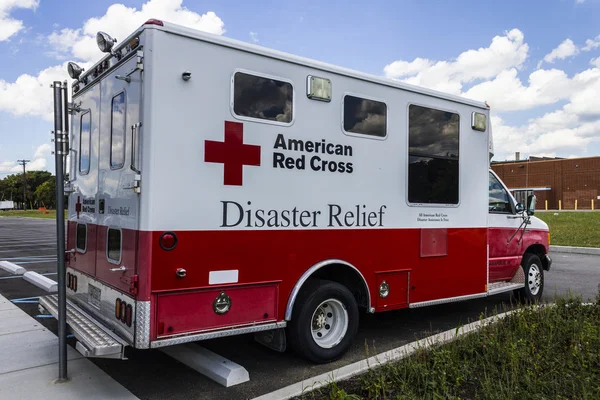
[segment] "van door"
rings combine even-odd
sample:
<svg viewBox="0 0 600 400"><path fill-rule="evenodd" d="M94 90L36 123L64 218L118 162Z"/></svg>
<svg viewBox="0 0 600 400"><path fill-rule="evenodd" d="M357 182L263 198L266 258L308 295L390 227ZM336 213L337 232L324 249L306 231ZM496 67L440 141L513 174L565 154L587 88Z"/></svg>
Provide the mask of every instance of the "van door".
<svg viewBox="0 0 600 400"><path fill-rule="evenodd" d="M74 250L69 259L69 266L94 277L96 266L96 236L98 220L96 207L98 186L98 147L100 135L100 84L86 88L72 100L76 106L71 114L70 155L70 164L69 179L73 192L69 195L67 240L69 250Z"/></svg>
<svg viewBox="0 0 600 400"><path fill-rule="evenodd" d="M140 106L142 73L137 69L136 58L133 57L121 65L103 80L101 86L101 125L102 129L99 146L98 215L99 226L97 234L98 249L96 260L96 278L124 292L129 292L132 277L137 274L137 253L139 218L139 195L136 188L139 181L139 168L138 164L140 136Z"/></svg>
<svg viewBox="0 0 600 400"><path fill-rule="evenodd" d="M491 170L489 173L489 220L488 238L489 250L489 282L506 281L512 279L517 269L520 265L522 254L522 245L518 243L520 232L515 235L511 241L511 236L516 232L523 220L520 215L516 214L515 204L507 189L496 175Z"/></svg>

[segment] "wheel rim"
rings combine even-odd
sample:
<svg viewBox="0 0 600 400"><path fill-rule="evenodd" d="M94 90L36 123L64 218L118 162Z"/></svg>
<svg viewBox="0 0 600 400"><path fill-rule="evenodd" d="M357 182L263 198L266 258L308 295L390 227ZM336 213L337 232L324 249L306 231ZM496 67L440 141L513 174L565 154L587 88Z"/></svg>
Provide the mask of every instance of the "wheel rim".
<svg viewBox="0 0 600 400"><path fill-rule="evenodd" d="M528 285L530 293L534 296L537 295L541 288L542 282L542 276L540 268L536 264L532 264L529 268L528 277Z"/></svg>
<svg viewBox="0 0 600 400"><path fill-rule="evenodd" d="M336 299L329 299L322 302L315 310L311 319L311 331L313 339L318 346L322 348L332 348L341 342L345 335L348 328L348 314L346 309L342 303Z"/></svg>

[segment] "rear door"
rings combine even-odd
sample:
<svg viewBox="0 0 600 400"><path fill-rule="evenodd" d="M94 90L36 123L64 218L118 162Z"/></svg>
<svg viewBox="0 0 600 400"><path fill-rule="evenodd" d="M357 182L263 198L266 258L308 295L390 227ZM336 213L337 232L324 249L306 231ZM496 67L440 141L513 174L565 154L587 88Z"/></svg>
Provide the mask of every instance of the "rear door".
<svg viewBox="0 0 600 400"><path fill-rule="evenodd" d="M98 147L100 135L100 84L96 84L87 88L72 99L76 106L71 114L70 157L69 179L73 192L69 195L68 218L68 250L76 250L70 257L69 266L89 275L94 275L96 267L97 229L98 222L96 208L98 184Z"/></svg>
<svg viewBox="0 0 600 400"><path fill-rule="evenodd" d="M493 282L510 280L513 276L520 264L522 252L522 245L518 243L520 232L515 233L518 229L523 220L519 215L517 215L514 202L507 189L496 175L491 170L489 173L489 228L488 232L489 254L489 281Z"/></svg>
<svg viewBox="0 0 600 400"><path fill-rule="evenodd" d="M139 195L136 190L137 182L139 178L139 146L141 137L140 110L141 88L141 71L137 70L136 59L134 56L117 68L102 81L101 92L101 123L102 129L99 146L99 168L97 204L98 229L97 233L96 278L124 292L129 292L131 279L137 272L137 252L139 217Z"/></svg>

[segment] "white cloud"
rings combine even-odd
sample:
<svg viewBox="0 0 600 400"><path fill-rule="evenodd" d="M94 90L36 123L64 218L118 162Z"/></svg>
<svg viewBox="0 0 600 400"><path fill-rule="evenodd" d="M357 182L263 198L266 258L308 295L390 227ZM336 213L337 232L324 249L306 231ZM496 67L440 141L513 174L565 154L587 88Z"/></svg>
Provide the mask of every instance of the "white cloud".
<svg viewBox="0 0 600 400"><path fill-rule="evenodd" d="M399 60L384 66L384 72L387 77L395 78L406 77L405 82L456 94L460 93L464 84L477 80L492 78L504 70L510 68L521 68L527 56L528 46L524 41L523 33L519 29L514 29L501 36L494 37L489 47L466 51L458 55L456 59L448 61L434 61L421 58L417 58L411 62Z"/></svg>
<svg viewBox="0 0 600 400"><path fill-rule="evenodd" d="M596 68L600 68L600 57L598 57L590 60L590 64L596 67Z"/></svg>
<svg viewBox="0 0 600 400"><path fill-rule="evenodd" d="M600 47L600 36L599 34L596 38L592 39L587 39L586 42L585 46L581 49L584 51L589 51L594 49Z"/></svg>
<svg viewBox="0 0 600 400"><path fill-rule="evenodd" d="M433 63L431 60L421 58L417 58L411 62L403 61L395 61L389 64L384 67L384 71L386 76L395 79L416 74L431 67Z"/></svg>
<svg viewBox="0 0 600 400"><path fill-rule="evenodd" d="M120 4L111 5L107 10L106 14L100 17L88 19L80 29L65 28L54 32L46 39L56 50L55 55L61 60L70 55L85 61L78 63L84 68L88 68L102 57L95 40L96 31L105 31L122 40L134 30L150 18L159 18L171 22L217 34L221 34L225 32L223 21L211 11L201 15L191 11L182 6L182 0L150 0L142 5L141 10L126 7ZM8 82L0 79L0 111L5 111L17 116L39 116L49 121L52 121L52 98L49 84L56 80L61 81L68 80L70 86L72 81L67 75L66 63L44 69L37 76L26 74L20 76L13 82ZM11 0L7 3L16 2L20 0ZM3 2L7 0L0 0L0 6ZM25 4L25 0L20 1Z"/></svg>
<svg viewBox="0 0 600 400"><path fill-rule="evenodd" d="M24 28L23 21L15 19L10 16L11 11L18 8L35 10L39 4L39 0L0 0L0 41L6 41Z"/></svg>
<svg viewBox="0 0 600 400"><path fill-rule="evenodd" d="M26 171L41 170L47 170L48 164L48 158L51 157L52 146L48 144L42 144L36 148L33 158L31 158L30 162L26 164ZM22 173L23 169L22 165L17 163L15 159L15 161L8 161L0 162L0 173L4 174L9 173Z"/></svg>
<svg viewBox="0 0 600 400"><path fill-rule="evenodd" d="M257 43L259 42L258 33L250 31L252 32L249 33L250 37L250 38L253 43Z"/></svg>
<svg viewBox="0 0 600 400"><path fill-rule="evenodd" d="M563 60L568 57L572 57L580 53L578 48L571 39L566 39L557 47L544 57L544 61L549 63L553 63L557 59Z"/></svg>
<svg viewBox="0 0 600 400"><path fill-rule="evenodd" d="M67 63L49 68L43 70L36 76L25 74L20 75L14 82L7 82L0 79L0 111L5 111L17 116L38 116L50 121L52 120L53 108L50 84L55 81L63 81L67 78L69 87L72 81L67 74ZM80 64L87 69L89 64Z"/></svg>
<svg viewBox="0 0 600 400"><path fill-rule="evenodd" d="M48 38L49 43L54 47L59 57L71 56L83 61L94 62L98 61L103 55L99 50L96 44L95 37L98 31L105 31L118 40L123 40L136 29L149 19L154 18L219 35L225 32L224 22L212 11L201 14L191 11L182 5L183 0L150 0L143 4L140 10L120 4L111 5L103 16L90 18L79 28L63 28L62 30L53 32Z"/></svg>

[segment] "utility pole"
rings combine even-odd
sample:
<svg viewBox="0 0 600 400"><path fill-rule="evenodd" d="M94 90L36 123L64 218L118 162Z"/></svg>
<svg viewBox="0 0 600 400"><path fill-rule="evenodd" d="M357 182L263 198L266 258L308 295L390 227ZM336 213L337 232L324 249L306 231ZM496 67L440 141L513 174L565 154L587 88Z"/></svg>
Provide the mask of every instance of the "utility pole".
<svg viewBox="0 0 600 400"><path fill-rule="evenodd" d="M23 203L24 211L26 208L26 164L30 162L30 160L27 160L23 159L21 160L17 160L18 163L22 165L23 169Z"/></svg>

